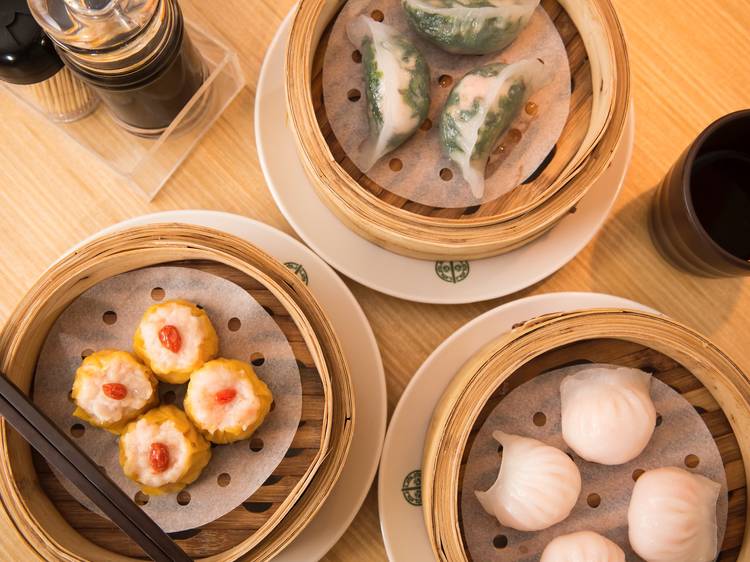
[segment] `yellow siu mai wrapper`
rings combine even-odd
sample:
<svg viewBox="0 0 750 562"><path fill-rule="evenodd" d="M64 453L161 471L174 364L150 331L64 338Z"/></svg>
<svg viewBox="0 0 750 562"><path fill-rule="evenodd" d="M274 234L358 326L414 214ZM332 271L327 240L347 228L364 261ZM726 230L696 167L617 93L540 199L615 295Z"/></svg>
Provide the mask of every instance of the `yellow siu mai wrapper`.
<svg viewBox="0 0 750 562"><path fill-rule="evenodd" d="M119 440L119 461L125 475L140 485L142 491L150 495L157 495L177 492L196 480L211 458L210 444L199 433L181 409L171 405L165 405L150 411L128 425Z"/></svg>
<svg viewBox="0 0 750 562"><path fill-rule="evenodd" d="M157 380L150 369L139 361L130 353L118 350L101 350L86 357L76 371L71 396L76 405L73 415L97 427L103 428L115 433L120 433L129 422L158 404Z"/></svg>
<svg viewBox="0 0 750 562"><path fill-rule="evenodd" d="M270 410L273 399L272 393L264 382L257 377L251 365L238 360L220 358L206 363L191 376L184 402L185 411L195 425L209 441L219 444L224 444L249 438L264 421Z"/></svg>
<svg viewBox="0 0 750 562"><path fill-rule="evenodd" d="M167 383L180 384L187 382L192 372L199 368L218 353L219 345L217 334L207 314L195 304L182 300L173 300L153 305L146 310L136 330L134 337L134 351L151 369L159 380Z"/></svg>

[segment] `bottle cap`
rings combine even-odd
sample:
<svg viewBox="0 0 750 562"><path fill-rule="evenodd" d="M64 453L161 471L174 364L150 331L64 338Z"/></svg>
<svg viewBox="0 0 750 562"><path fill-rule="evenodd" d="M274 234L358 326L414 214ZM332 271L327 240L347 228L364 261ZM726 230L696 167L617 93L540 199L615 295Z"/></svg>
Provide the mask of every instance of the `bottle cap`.
<svg viewBox="0 0 750 562"><path fill-rule="evenodd" d="M41 82L53 76L62 68L63 64L55 51L52 41L44 33L32 16L26 0L1 0L0 5L0 80L16 84L31 84Z"/></svg>

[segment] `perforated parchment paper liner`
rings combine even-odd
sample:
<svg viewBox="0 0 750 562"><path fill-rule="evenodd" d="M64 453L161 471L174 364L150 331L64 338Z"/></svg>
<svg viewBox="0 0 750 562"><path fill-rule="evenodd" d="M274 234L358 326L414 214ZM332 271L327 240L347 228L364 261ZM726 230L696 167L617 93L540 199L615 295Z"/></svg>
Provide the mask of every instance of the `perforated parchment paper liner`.
<svg viewBox="0 0 750 562"><path fill-rule="evenodd" d="M429 538L436 556L441 560L472 560L466 550L460 513L460 485L471 441L491 409L515 388L540 374L582 360L641 368L648 371L683 395L698 412L719 446L726 475L729 498L729 516L721 550L731 555L747 556L746 531L747 505L745 491L748 474L744 460L750 450L750 435L747 430L750 419L750 382L736 364L701 335L666 317L628 310L603 309L545 316L520 325L470 358L447 389L435 410L426 440L422 471L423 510Z"/></svg>
<svg viewBox="0 0 750 562"><path fill-rule="evenodd" d="M431 101L428 121L403 145L382 158L367 174L368 178L397 195L423 205L445 208L464 208L493 200L517 187L533 173L548 156L557 143L568 117L571 100L570 66L561 36L546 11L539 6L529 23L514 42L502 52L484 56L458 56L447 53L423 40L409 26L400 0L349 0L335 20L324 57L323 88L326 113L333 132L350 159L356 164L359 156L359 146L368 135L369 128L364 93L364 78L361 60L353 54L356 48L347 37L346 26L359 15L383 14L383 21L409 38L425 57L430 70ZM525 59L539 59L550 72L550 83L532 94L533 116L523 108L490 156L483 197L477 199L450 160L445 156L440 142L439 117L453 85L471 70L493 62L514 63Z"/></svg>
<svg viewBox="0 0 750 562"><path fill-rule="evenodd" d="M99 282L121 273L155 265L200 263L232 272L231 276L257 286L264 295L260 302L282 315L281 321L291 323L299 336L292 344L294 351L303 350L309 364L300 365L303 382L313 375L321 391L319 400L328 404L320 421L321 434L314 458L295 457L288 460L297 466L302 461L309 467L293 484L285 485L286 477L269 489L273 509L264 514L251 514L257 523L256 529L245 525L237 529L231 519L221 519L221 529L207 534L203 531L176 536L180 545L196 559L208 557L212 560L267 560L296 536L320 508L338 477L350 445L354 418L350 379L339 343L323 312L304 285L286 268L247 242L214 230L184 225L164 224L124 230L92 241L54 264L32 288L12 315L0 336L0 367L23 390L29 391L41 345L56 318L78 296ZM45 559L85 560L135 560L140 556L118 540L107 541L100 547L75 529L75 523L66 519L39 483L28 445L13 431L3 424L0 428L0 492L4 506L23 538ZM292 442L293 451L310 445ZM295 439L308 435L301 428ZM223 536L234 540L222 542Z"/></svg>
<svg viewBox="0 0 750 562"><path fill-rule="evenodd" d="M667 466L681 467L709 478L722 486L716 509L718 528L718 545L722 542L726 526L728 503L726 477L721 455L710 431L695 408L675 390L657 378L652 379L651 396L659 416L653 436L643 453L632 461L618 466L608 466L587 462L571 452L562 438L561 425L560 384L565 377L595 365L588 364L565 367L538 375L515 388L494 406L482 423L467 452L460 498L460 514L464 543L471 559L502 562L510 557L516 562L536 562L549 542L557 536L583 530L595 531L611 539L625 551L627 560L638 560L628 542L627 513L635 476L641 471ZM500 466L497 441L491 436L495 430L536 439L569 453L579 468L582 480L582 491L572 512L564 521L538 532L520 532L500 525L496 519L483 510L475 495L475 490L485 491L495 482ZM686 467L686 458L688 463L698 462L698 466ZM496 543L504 545L502 549L497 548Z"/></svg>
<svg viewBox="0 0 750 562"><path fill-rule="evenodd" d="M286 336L267 311L243 288L222 277L193 268L164 266L135 270L112 277L97 284L71 303L52 326L41 352L34 380L33 401L63 430L75 428L72 432L77 444L133 499L139 486L125 476L118 462L118 440L109 432L89 426L73 416L74 405L66 398L83 355L102 349L131 350L133 334L144 311L157 300L180 299L199 304L209 316L219 336L220 356L252 363L257 374L269 386L274 398L274 409L253 436L254 446L245 441L214 447L210 461L197 480L180 493L149 497L138 494L143 510L167 532L178 532L200 527L230 512L253 495L271 475L285 456L298 429L302 405L302 392L299 368ZM159 383L161 403L173 401L181 408L187 385L171 385ZM60 473L54 471L70 494L89 509L101 514L91 501Z"/></svg>
<svg viewBox="0 0 750 562"><path fill-rule="evenodd" d="M361 176L332 137L322 101L321 68L330 25L345 2L341 0L302 0L293 23L287 55L286 87L289 123L296 140L301 163L322 201L354 231L369 240L395 252L423 259L459 258L476 259L510 251L531 241L553 226L581 199L592 184L608 166L621 139L630 103L630 83L628 59L622 31L610 0L561 1L543 0L545 8L564 9L567 29L575 33L578 59L592 68L585 74L589 90L584 113L575 115L579 105L572 109L568 125L586 127L566 151L559 150L545 170L533 190L514 190L496 201L460 210L425 207L394 195Z"/></svg>

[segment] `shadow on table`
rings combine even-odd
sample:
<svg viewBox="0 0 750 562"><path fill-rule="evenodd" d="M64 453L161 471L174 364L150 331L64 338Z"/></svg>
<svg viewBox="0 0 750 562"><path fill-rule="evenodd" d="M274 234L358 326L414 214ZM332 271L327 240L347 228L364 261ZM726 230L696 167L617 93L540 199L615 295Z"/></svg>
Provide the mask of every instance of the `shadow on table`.
<svg viewBox="0 0 750 562"><path fill-rule="evenodd" d="M712 334L728 319L738 299L743 278L705 278L690 274L674 267L662 257L651 239L648 222L654 189L650 189L634 199L611 216L595 241L590 270L592 290L614 294L640 302L675 318L707 334Z"/></svg>

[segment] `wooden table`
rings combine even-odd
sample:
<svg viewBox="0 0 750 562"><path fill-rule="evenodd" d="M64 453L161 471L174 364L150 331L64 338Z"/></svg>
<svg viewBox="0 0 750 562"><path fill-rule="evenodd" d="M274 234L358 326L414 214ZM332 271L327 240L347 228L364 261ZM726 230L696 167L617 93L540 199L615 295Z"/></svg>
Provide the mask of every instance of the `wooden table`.
<svg viewBox="0 0 750 562"><path fill-rule="evenodd" d="M661 261L651 243L646 224L652 189L681 151L708 124L721 115L750 106L750 15L747 0L717 0L694 2L615 0L630 46L637 128L634 157L623 191L605 227L574 261L541 283L511 297L473 305L437 306L409 303L377 293L354 282L347 281L369 317L379 341L387 375L389 412L393 409L415 370L439 343L466 322L492 307L521 296L556 291L594 291L616 294L654 307L706 333L750 373L750 282L740 279L704 280L677 271ZM253 126L253 107L257 78L267 45L294 0L221 0L222 10L214 10L217 3L182 0L186 13L220 32L239 52L248 85L153 202L145 202L65 136L15 104L7 94L0 94L0 265L0 321L5 321L17 302L46 267L72 245L104 227L130 217L160 210L205 208L243 214L295 234L275 206L263 178L256 153ZM386 559L378 522L375 486L350 529L325 558L329 561L371 561ZM0 513L0 559L30 560L34 556L12 531L7 517Z"/></svg>

